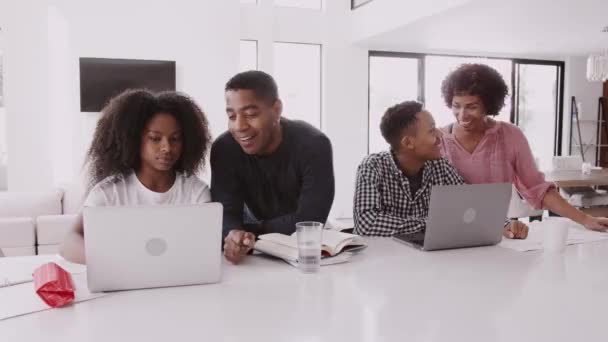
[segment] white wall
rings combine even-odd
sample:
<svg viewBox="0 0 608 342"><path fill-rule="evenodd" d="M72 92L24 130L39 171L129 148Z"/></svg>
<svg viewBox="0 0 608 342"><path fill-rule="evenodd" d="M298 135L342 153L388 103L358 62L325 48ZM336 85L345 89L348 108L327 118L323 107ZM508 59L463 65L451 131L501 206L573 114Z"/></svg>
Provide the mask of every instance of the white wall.
<svg viewBox="0 0 608 342"><path fill-rule="evenodd" d="M324 117L323 127L332 141L334 157L334 168L336 179L336 193L332 215L339 217L352 217L352 209L357 167L363 158L367 155L368 107L368 50L351 44L350 1L342 1L339 5L334 0L333 7L327 9L329 14L333 16L328 18L324 27L328 33L326 43L324 47L324 75L325 79L323 91L325 101L323 109Z"/></svg>
<svg viewBox="0 0 608 342"><path fill-rule="evenodd" d="M6 115L4 105L0 103L0 191L7 190L6 160ZM1 30L2 17L0 15L0 64L4 55L2 50L4 46L3 34ZM0 78L3 76L0 73ZM2 7L0 5L0 10ZM0 72L3 73L1 69ZM2 97L1 93L0 97Z"/></svg>
<svg viewBox="0 0 608 342"><path fill-rule="evenodd" d="M49 128L50 121L48 113L48 66L47 21L47 9L35 0L26 0L15 2L4 1L0 3L0 25L3 31L4 39L4 87L7 133L6 139L9 164L8 169L8 189L29 190L51 187L52 179L51 162L48 144L50 139Z"/></svg>
<svg viewBox="0 0 608 342"><path fill-rule="evenodd" d="M99 113L81 113L79 109L79 57L94 57L173 60L177 63L177 89L191 95L204 109L209 119L214 137L223 132L225 124L223 85L238 69L239 7L237 0L213 0L158 2L141 0L125 1L111 0L100 2L85 2L66 0L27 0L2 7L6 20L3 26L6 40L5 59L7 79L5 83L8 121L9 190L38 189L73 179L80 171Z"/></svg>
<svg viewBox="0 0 608 342"><path fill-rule="evenodd" d="M6 126L5 119L4 106L2 102L3 91L1 91L2 87L2 84L0 84L0 155L5 152L6 137L5 124ZM3 34L1 30L2 27L0 26L0 65L2 64L3 54L3 49L4 45ZM2 79L3 72L2 71L2 67L0 67L0 79ZM0 25L1 24L2 21L0 21Z"/></svg>
<svg viewBox="0 0 608 342"><path fill-rule="evenodd" d="M598 98L602 96L603 86L601 82L589 82L586 78L586 57L582 56L575 57L570 57L566 59L566 68L564 98L564 123L563 144L562 155L568 155L569 141L571 96L575 96L577 101L581 103L579 117L583 120L597 120L597 108ZM596 144L596 122L580 122L581 132L583 143ZM585 160L595 165L595 147L591 146L585 153ZM578 142L578 134L575 126L572 132L574 136L573 141ZM577 146L572 146L572 154L580 154Z"/></svg>
<svg viewBox="0 0 608 342"><path fill-rule="evenodd" d="M274 7L273 0L260 0L258 5L241 5L241 39L258 40L259 69L272 74L273 68L273 42L277 41L322 44L322 129L332 141L336 182L336 194L332 211L330 215L336 217L351 217L356 168L367 152L367 50L351 45L352 20L349 0L326 0L322 11ZM282 84L278 84L280 93Z"/></svg>
<svg viewBox="0 0 608 342"><path fill-rule="evenodd" d="M353 11L353 26L351 32L351 38L353 42L366 42L381 34L397 30L421 19L432 16L447 10L461 6L472 0L428 0L424 1L404 0L375 0ZM330 3L333 0L325 0Z"/></svg>
<svg viewBox="0 0 608 342"><path fill-rule="evenodd" d="M358 36L360 42L373 47L381 46L396 48L438 49L456 51L469 51L482 50L486 52L533 55L539 56L562 55L582 55L592 52L598 52L606 48L607 36L600 29L606 25L606 13L608 13L608 1L600 0L578 0L574 6L572 0L468 0L431 0L423 1L401 0L375 0L355 11L361 25L357 25L355 31L364 31Z"/></svg>

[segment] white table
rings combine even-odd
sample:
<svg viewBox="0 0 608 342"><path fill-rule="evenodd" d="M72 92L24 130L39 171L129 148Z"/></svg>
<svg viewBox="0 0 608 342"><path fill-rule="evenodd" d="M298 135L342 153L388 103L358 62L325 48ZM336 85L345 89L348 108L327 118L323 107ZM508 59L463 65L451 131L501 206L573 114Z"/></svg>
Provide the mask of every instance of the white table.
<svg viewBox="0 0 608 342"><path fill-rule="evenodd" d="M0 341L163 341L463 341L608 341L608 242L569 246L564 254L546 255L541 252L520 253L498 247L490 247L434 252L421 252L387 239L370 239L370 248L352 263L325 267L316 275L303 274L280 261L253 256L240 266L225 264L222 284L122 292L65 308L45 311L0 322ZM33 264L37 257L0 259L0 271Z"/></svg>

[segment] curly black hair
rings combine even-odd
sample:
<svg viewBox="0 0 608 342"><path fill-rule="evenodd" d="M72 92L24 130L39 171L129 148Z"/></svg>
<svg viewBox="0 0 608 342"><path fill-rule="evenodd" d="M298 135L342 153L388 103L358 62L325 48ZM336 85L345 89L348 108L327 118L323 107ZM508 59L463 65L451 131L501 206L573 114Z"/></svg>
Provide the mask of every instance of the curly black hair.
<svg viewBox="0 0 608 342"><path fill-rule="evenodd" d="M455 95L462 95L479 96L485 108L488 115L497 115L504 106L506 98L508 94L508 88L502 76L496 70L489 66L482 64L463 64L447 76L442 83L441 89L442 95L446 105L450 108L452 107L452 100Z"/></svg>
<svg viewBox="0 0 608 342"><path fill-rule="evenodd" d="M211 139L207 118L202 110L191 98L184 94L169 91L155 94L147 90L136 89L125 91L110 100L102 111L102 115L97 124L92 143L88 151L85 163L88 167L89 179L89 186L93 186L107 177L121 175L126 176L134 169L138 169L141 163L140 153L141 139L145 126L156 114L165 113L172 115L180 125L183 144L181 155L174 167L175 171L191 175L204 166Z"/></svg>
<svg viewBox="0 0 608 342"><path fill-rule="evenodd" d="M405 129L416 123L417 119L416 115L420 112L424 110L423 104L416 101L405 101L388 108L381 119L380 127L381 133L384 138L393 150L397 151L404 129Z"/></svg>

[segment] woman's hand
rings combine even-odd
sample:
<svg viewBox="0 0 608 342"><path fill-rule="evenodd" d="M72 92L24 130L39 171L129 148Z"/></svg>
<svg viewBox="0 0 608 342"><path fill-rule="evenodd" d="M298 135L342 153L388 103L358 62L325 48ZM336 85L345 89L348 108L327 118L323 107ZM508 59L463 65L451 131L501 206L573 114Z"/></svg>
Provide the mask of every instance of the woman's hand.
<svg viewBox="0 0 608 342"><path fill-rule="evenodd" d="M584 220L583 225L588 229L598 231L604 231L608 230L608 218L604 217L598 217L590 216L590 215Z"/></svg>

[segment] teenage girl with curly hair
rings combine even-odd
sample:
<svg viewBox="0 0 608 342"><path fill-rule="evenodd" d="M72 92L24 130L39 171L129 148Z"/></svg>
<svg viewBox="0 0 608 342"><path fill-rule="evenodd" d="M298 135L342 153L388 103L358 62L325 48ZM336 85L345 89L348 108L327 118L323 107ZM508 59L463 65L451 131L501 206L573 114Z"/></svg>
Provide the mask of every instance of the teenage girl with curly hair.
<svg viewBox="0 0 608 342"><path fill-rule="evenodd" d="M187 96L176 92L166 92L155 94L145 90L128 90L112 99L102 111L102 116L98 122L92 143L87 155L86 165L89 173L89 192L84 203L85 206L120 206L197 204L211 201L209 187L195 175L204 167L209 145L211 139L207 119L197 104ZM81 213L74 227L61 245L61 255L74 262L85 263L83 219Z"/></svg>

